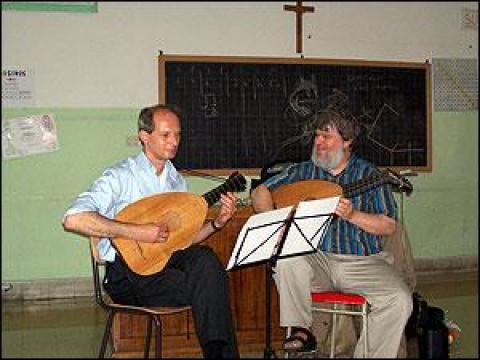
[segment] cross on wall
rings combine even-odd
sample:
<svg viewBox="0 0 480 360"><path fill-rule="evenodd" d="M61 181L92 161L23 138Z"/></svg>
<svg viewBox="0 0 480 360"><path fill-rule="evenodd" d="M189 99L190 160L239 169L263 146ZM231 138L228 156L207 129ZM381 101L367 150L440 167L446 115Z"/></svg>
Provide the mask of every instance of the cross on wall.
<svg viewBox="0 0 480 360"><path fill-rule="evenodd" d="M314 12L314 6L302 6L302 1L296 1L296 6L290 5L284 5L284 11L292 11L296 13L296 53L303 53L303 46L302 42L303 38L303 14L307 12Z"/></svg>

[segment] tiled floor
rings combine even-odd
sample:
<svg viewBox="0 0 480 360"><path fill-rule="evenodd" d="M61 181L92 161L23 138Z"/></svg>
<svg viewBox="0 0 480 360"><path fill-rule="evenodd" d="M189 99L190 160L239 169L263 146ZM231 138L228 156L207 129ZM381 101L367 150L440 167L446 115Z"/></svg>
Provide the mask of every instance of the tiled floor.
<svg viewBox="0 0 480 360"><path fill-rule="evenodd" d="M95 358L98 351L102 335L105 317L102 309L95 305L94 300L90 298L75 298L67 300L43 301L2 301L2 358ZM468 274L423 277L418 280L417 290L431 304L447 311L447 317L457 323L462 331L460 337L450 350L450 358L478 358L478 272ZM244 357L263 357L263 354L240 354Z"/></svg>

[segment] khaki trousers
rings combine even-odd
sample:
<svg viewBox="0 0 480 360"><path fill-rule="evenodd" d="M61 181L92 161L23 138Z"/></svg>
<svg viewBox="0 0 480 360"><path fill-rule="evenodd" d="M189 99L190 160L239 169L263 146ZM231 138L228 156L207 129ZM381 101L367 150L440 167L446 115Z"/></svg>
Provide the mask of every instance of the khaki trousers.
<svg viewBox="0 0 480 360"><path fill-rule="evenodd" d="M359 256L330 254L319 251L315 254L288 258L278 260L274 275L280 302L280 325L287 327L294 326L312 328L312 313L311 290L337 290L345 292L361 294L366 297L370 305L370 312L368 317L369 347L369 357L392 358L396 357L404 329L412 310L412 292L391 264L393 259L388 253L384 252L368 256ZM354 358L363 357L363 331L354 352Z"/></svg>

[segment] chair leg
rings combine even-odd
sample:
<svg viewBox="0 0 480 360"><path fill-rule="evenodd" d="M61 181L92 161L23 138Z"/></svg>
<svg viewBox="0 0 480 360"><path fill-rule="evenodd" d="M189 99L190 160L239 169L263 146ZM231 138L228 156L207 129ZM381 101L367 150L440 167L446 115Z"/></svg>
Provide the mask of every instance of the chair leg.
<svg viewBox="0 0 480 360"><path fill-rule="evenodd" d="M147 318L147 331L145 337L144 358L148 358L149 356L149 352L150 348L151 340L152 327L153 317L149 316Z"/></svg>
<svg viewBox="0 0 480 360"><path fill-rule="evenodd" d="M108 313L103 337L100 350L99 353L99 358L104 358L108 341L111 336L111 329L113 321L114 313L116 313L112 310L111 309Z"/></svg>
<svg viewBox="0 0 480 360"><path fill-rule="evenodd" d="M367 319L368 304L364 303L366 304L362 305L362 316L364 332L364 358L368 358L368 317Z"/></svg>
<svg viewBox="0 0 480 360"><path fill-rule="evenodd" d="M289 327L291 326L287 327L286 332L286 338L288 338L291 334L291 327ZM284 358L289 358L289 353L288 351L284 351Z"/></svg>
<svg viewBox="0 0 480 360"><path fill-rule="evenodd" d="M338 314L334 313L332 315L332 319L331 338L331 343L330 354L330 358L334 358L335 356L335 344L336 324L336 319L337 315ZM333 304L333 310L337 310L337 305L335 304Z"/></svg>

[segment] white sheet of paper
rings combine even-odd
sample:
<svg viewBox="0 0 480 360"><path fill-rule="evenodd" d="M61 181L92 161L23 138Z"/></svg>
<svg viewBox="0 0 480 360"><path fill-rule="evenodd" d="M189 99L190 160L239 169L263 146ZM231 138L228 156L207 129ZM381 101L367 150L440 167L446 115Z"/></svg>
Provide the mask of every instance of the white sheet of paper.
<svg viewBox="0 0 480 360"><path fill-rule="evenodd" d="M33 69L29 69L19 66L2 66L2 107L31 107L35 106L36 99L35 98L35 73Z"/></svg>
<svg viewBox="0 0 480 360"><path fill-rule="evenodd" d="M291 211L292 206L283 208L254 215L249 218L242 228L239 234L233 251L227 266L227 271L237 265L239 266L268 259L271 257L274 248L284 227L285 220Z"/></svg>
<svg viewBox="0 0 480 360"><path fill-rule="evenodd" d="M251 216L241 229L227 267L227 271L236 266L240 266L256 262L265 261L272 257L275 247L280 239L285 226L285 222L292 210L293 206L270 211ZM298 204L292 223L279 256L295 255L316 249L328 227L332 215L339 201L340 196L322 199L305 201Z"/></svg>
<svg viewBox="0 0 480 360"><path fill-rule="evenodd" d="M43 114L41 115L32 115L21 117L6 119L2 119L2 159L11 159L36 154L52 152L59 149L55 121L53 114Z"/></svg>
<svg viewBox="0 0 480 360"><path fill-rule="evenodd" d="M280 256L292 255L308 251L312 251L317 248L329 224L325 222L329 221L339 201L340 197L334 197L300 202L297 207L294 219L286 238ZM294 223L298 224L297 228ZM319 231L320 227L323 230Z"/></svg>

